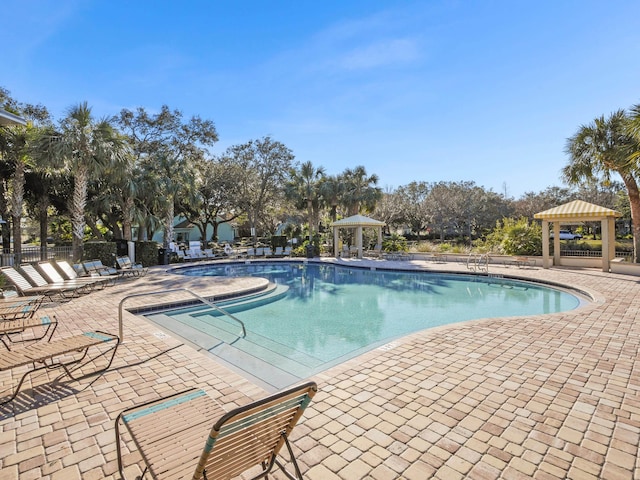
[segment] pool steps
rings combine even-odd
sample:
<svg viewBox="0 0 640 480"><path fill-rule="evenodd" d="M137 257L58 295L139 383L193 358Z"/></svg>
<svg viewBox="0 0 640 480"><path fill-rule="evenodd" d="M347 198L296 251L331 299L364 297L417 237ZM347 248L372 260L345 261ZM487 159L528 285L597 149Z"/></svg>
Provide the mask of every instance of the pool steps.
<svg viewBox="0 0 640 480"><path fill-rule="evenodd" d="M162 313L147 316L147 318L167 330L185 339L211 354L227 366L253 378L269 390L277 390L290 385L306 377L309 370L322 367L323 361L296 350L289 346L264 337L252 331L245 338L241 338L238 325L230 321L214 310L204 307L183 309L179 314L173 313L171 319ZM279 300L286 295L288 287L279 285L263 293L218 303L220 307L231 313L235 313Z"/></svg>

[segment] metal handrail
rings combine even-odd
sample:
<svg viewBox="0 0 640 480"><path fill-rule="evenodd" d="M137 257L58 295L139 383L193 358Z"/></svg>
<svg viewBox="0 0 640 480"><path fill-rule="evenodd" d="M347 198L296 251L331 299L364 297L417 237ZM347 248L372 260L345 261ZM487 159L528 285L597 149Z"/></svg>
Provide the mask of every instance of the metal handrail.
<svg viewBox="0 0 640 480"><path fill-rule="evenodd" d="M123 305L125 301L131 298L138 297L169 293L173 292L182 291L186 292L190 294L215 310L237 322L242 326L242 338L246 338L246 329L244 323L239 319L225 310L221 308L205 298L186 288L176 288L167 290L134 294L128 295L121 300L119 304L119 331L120 341L123 342L123 320L122 316L123 310Z"/></svg>

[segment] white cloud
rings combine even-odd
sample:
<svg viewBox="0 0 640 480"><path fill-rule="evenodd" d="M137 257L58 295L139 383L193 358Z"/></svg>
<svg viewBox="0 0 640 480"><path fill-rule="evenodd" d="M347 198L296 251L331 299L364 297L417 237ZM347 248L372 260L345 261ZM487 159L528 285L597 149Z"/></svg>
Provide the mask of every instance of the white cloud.
<svg viewBox="0 0 640 480"><path fill-rule="evenodd" d="M355 48L338 59L337 64L343 68L348 70L367 69L397 65L407 64L419 59L421 55L419 44L415 39L403 38L405 39L391 39L377 42Z"/></svg>

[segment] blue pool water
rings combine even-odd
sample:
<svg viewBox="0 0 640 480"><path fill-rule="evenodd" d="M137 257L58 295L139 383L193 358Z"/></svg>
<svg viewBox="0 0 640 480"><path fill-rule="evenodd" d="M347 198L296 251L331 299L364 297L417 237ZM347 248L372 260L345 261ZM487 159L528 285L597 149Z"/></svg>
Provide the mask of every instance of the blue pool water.
<svg viewBox="0 0 640 480"><path fill-rule="evenodd" d="M170 329L169 322L177 322L191 332L190 336L210 335L217 340L210 343L195 342L210 351L233 348L256 357L298 378L302 378L407 334L432 327L481 318L543 314L570 310L579 306L581 299L567 292L531 283L483 276L373 270L325 264L286 262L208 265L179 269L173 272L191 276L256 276L267 278L279 287L273 294L238 305L231 302L221 305L246 324L247 332L245 340L237 338L238 327L206 309L194 308L171 312L169 321L164 315L160 323Z"/></svg>

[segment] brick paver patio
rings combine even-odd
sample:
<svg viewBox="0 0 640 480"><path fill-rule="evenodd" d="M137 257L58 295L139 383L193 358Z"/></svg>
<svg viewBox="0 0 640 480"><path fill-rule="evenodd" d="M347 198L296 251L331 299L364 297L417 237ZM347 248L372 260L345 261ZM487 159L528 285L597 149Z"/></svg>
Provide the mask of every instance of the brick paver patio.
<svg viewBox="0 0 640 480"><path fill-rule="evenodd" d="M420 331L315 376L320 390L294 433L294 448L307 480L406 479L410 480L439 479L640 479L639 441L640 437L640 278L606 273L591 269L522 269L491 265L491 274L512 275L569 285L589 293L597 300L575 311L549 315L480 320ZM124 340L110 369L102 375L75 382L60 377L60 371L35 374L15 401L0 409L0 479L50 479L61 480L118 478L113 423L118 413L128 406L197 385L230 408L266 395L259 387L139 317L124 312ZM97 329L117 333L119 300L130 294L185 286L201 294L219 294L239 289L251 289L259 279L180 278L157 266L144 278L126 281L108 289L41 309L42 313L55 313L60 323L56 337ZM393 262L396 267L460 271L463 265L414 262ZM5 397L24 369L0 373L0 396ZM136 453L126 454L127 471L134 475L138 472ZM138 298L127 301L126 306L153 301ZM366 265L368 261L353 260L349 263Z"/></svg>

